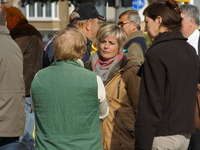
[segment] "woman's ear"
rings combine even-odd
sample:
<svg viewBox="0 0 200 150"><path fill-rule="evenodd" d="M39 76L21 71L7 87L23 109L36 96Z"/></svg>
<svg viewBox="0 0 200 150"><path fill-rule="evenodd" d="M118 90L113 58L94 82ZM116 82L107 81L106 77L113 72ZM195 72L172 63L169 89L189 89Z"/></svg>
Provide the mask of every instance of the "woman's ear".
<svg viewBox="0 0 200 150"><path fill-rule="evenodd" d="M159 15L156 19L157 22L159 27L161 26L162 22L162 17L160 16Z"/></svg>

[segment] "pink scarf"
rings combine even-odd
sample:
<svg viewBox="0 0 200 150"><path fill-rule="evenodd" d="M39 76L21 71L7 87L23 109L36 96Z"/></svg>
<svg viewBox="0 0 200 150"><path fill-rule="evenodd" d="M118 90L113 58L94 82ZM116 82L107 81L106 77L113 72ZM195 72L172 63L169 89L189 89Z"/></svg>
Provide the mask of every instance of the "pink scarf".
<svg viewBox="0 0 200 150"><path fill-rule="evenodd" d="M124 52L123 54L123 52L119 52L118 55L117 55L113 58L106 61L103 61L99 58L94 65L93 70L97 69L96 68L96 65L99 63L101 67L105 67L109 65L115 60L117 60L118 63L123 57Z"/></svg>

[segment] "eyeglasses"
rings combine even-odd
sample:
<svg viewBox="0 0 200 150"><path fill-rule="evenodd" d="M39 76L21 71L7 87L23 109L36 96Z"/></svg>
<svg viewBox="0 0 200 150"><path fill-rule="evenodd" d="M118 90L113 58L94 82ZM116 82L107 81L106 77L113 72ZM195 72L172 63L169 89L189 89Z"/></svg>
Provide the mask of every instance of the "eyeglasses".
<svg viewBox="0 0 200 150"><path fill-rule="evenodd" d="M134 21L126 21L124 22L118 22L117 25L119 26L123 26L123 25Z"/></svg>

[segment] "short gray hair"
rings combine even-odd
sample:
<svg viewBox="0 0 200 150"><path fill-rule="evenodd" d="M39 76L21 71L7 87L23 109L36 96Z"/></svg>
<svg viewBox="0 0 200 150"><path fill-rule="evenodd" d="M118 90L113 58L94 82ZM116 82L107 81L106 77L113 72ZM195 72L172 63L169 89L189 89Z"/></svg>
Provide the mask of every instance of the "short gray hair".
<svg viewBox="0 0 200 150"><path fill-rule="evenodd" d="M6 14L5 10L1 7L0 8L0 25L4 25L5 27L6 19Z"/></svg>
<svg viewBox="0 0 200 150"><path fill-rule="evenodd" d="M130 21L138 23L137 24L137 29L140 30L140 27L141 19L137 11L132 10L128 10L126 11L121 14L120 13L119 20L122 16L127 15L128 15L129 22Z"/></svg>
<svg viewBox="0 0 200 150"><path fill-rule="evenodd" d="M200 20L199 11L198 7L197 7L193 5L187 4L182 5L180 6L181 10L181 13L185 15L190 18L195 20L195 24L199 26L200 25L200 21L198 20Z"/></svg>

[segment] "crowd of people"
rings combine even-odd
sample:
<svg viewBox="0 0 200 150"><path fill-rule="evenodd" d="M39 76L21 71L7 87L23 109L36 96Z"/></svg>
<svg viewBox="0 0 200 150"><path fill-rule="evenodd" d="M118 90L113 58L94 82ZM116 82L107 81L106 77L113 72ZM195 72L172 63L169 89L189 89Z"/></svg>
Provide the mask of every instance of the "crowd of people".
<svg viewBox="0 0 200 150"><path fill-rule="evenodd" d="M0 150L100 150L200 150L200 131L195 130L194 118L197 89L197 85L200 81L199 75L200 35L198 28L200 24L199 10L195 5L187 4L179 6L175 0L158 0L149 4L143 11L145 26L144 30L148 35L152 42L151 46L147 48L143 32L141 28L141 19L137 11L130 10L120 13L118 24L104 24L99 27L99 21L106 21L105 17L101 15L93 4L83 3L76 7L69 17L70 22L65 29L60 30L47 44L44 49L41 34L35 27L29 24L26 18L18 8L12 6L8 7L4 6L0 7L0 94ZM96 52L92 51L95 47Z"/></svg>

